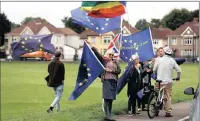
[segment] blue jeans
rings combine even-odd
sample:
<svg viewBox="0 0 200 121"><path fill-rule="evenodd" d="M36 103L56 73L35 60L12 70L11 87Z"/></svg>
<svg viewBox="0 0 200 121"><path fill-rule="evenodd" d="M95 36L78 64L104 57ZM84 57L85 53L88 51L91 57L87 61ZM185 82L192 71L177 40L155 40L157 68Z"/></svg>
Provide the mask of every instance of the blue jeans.
<svg viewBox="0 0 200 121"><path fill-rule="evenodd" d="M53 87L53 88L55 92L56 97L55 98L50 106L52 107L56 106L56 108L59 112L60 108L60 106L59 102L62 96L63 91L64 89L64 85L61 85L57 87Z"/></svg>

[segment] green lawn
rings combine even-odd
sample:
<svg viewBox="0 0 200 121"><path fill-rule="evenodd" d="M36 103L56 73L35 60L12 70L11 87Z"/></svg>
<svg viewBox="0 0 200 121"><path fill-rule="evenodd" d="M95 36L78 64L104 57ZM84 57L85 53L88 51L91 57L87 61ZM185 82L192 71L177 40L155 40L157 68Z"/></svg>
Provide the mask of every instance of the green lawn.
<svg viewBox="0 0 200 121"><path fill-rule="evenodd" d="M66 76L64 94L61 100L61 112L57 113L49 114L46 111L50 104L51 104L54 97L54 93L52 89L46 86L44 78L47 74L47 68L48 62L2 62L1 65L1 118L2 121L90 121L100 121L104 117L104 113L102 111L101 105L102 97L101 82L98 78L76 101L67 101L70 95L74 88L75 83L79 64L77 63L65 63L66 72ZM182 77L180 82L175 82L173 88L173 102L176 102L189 100L193 97L184 95L183 91L185 87L192 86L196 88L198 76L198 64L182 64L181 67L183 72ZM124 89L117 98L114 102L113 109L116 114L125 113L127 106L127 102L126 89ZM125 64L121 64L121 66L124 70Z"/></svg>

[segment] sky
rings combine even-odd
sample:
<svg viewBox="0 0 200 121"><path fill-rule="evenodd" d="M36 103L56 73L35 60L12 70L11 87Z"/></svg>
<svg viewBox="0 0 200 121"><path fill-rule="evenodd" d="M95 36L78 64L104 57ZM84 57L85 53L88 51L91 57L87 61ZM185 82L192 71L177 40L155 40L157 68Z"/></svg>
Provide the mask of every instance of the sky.
<svg viewBox="0 0 200 121"><path fill-rule="evenodd" d="M66 16L71 16L71 10L75 9L81 6L81 2L2 2L1 5L1 12L5 13L10 21L20 24L21 22L24 18L29 16L38 17L44 18L52 24L57 27L64 27L64 25L61 20L62 19ZM188 9L190 11L194 10L199 9L199 3L197 2L127 2L127 13L122 17L127 20L132 24L130 25L134 26L139 19L145 19L150 22L151 18L155 18L162 19L163 16L169 13L172 9L177 8L179 9L184 8Z"/></svg>

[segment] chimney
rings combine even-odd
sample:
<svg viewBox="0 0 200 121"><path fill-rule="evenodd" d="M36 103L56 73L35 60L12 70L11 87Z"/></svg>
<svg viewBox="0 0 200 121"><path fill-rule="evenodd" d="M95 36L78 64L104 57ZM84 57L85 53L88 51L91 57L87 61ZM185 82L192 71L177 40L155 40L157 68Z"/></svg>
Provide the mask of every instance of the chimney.
<svg viewBox="0 0 200 121"><path fill-rule="evenodd" d="M193 24L195 24L195 25L199 23L199 18L193 18Z"/></svg>
<svg viewBox="0 0 200 121"><path fill-rule="evenodd" d="M35 21L36 25L41 25L41 21L42 22L40 18L35 18Z"/></svg>

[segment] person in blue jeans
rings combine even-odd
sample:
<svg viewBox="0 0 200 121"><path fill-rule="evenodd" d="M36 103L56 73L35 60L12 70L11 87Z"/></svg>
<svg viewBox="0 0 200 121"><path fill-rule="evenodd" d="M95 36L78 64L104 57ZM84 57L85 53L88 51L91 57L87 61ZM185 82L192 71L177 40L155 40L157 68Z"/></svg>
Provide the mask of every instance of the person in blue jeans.
<svg viewBox="0 0 200 121"><path fill-rule="evenodd" d="M59 102L62 96L64 88L65 71L65 69L64 65L60 60L61 52L57 52L56 51L55 56L54 60L48 65L48 71L49 75L45 78L47 82L47 84L50 88L51 86L55 92L55 96L56 96L52 103L47 111L48 113L53 112L53 108L56 107L57 111L60 111L60 106Z"/></svg>

